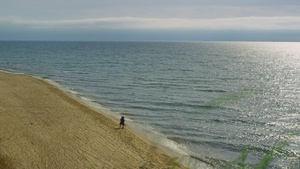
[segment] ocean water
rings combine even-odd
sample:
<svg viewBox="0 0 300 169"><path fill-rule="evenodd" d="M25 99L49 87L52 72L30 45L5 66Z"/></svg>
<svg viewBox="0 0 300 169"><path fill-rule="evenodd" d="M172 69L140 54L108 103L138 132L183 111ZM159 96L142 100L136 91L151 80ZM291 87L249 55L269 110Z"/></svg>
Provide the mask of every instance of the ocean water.
<svg viewBox="0 0 300 169"><path fill-rule="evenodd" d="M176 152L181 160L186 161L191 168L201 168L198 162L205 162L210 163L216 168L221 168L229 162L237 160L243 153L244 148L249 152L245 163L256 166L267 152L275 152L274 159L269 166L273 168L300 168L300 68L300 43L278 42L37 42L15 41L1 41L0 46L0 69L6 71L29 74L46 80L59 86L76 97L101 110L118 118L123 114L128 123L154 141ZM285 141L289 143L281 149L277 147Z"/></svg>

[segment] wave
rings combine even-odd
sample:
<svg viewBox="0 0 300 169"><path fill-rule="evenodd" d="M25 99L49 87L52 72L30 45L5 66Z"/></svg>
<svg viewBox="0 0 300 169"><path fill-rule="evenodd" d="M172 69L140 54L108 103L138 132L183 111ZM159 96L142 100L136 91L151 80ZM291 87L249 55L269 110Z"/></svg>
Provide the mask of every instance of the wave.
<svg viewBox="0 0 300 169"><path fill-rule="evenodd" d="M228 92L224 90L210 89L196 89L196 91L206 92L211 93L211 92L216 93L223 93Z"/></svg>

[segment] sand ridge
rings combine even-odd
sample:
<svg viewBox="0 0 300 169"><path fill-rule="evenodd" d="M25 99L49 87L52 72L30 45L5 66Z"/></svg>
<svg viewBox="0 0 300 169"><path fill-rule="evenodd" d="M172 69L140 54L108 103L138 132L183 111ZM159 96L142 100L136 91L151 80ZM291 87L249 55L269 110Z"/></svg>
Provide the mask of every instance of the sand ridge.
<svg viewBox="0 0 300 169"><path fill-rule="evenodd" d="M85 168L173 168L176 161L158 148L152 143L133 132L130 128L120 129L117 120L101 112L94 110L76 99L44 81L26 75L22 75L0 72L0 160L0 165L4 168Z"/></svg>

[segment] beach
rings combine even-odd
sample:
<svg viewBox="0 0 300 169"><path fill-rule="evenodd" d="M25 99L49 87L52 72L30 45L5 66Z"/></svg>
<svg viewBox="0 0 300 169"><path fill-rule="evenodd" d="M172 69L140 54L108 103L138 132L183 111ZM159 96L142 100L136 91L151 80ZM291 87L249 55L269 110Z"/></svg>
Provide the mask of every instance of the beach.
<svg viewBox="0 0 300 169"><path fill-rule="evenodd" d="M15 74L0 72L0 148L0 168L108 168L171 168L178 164L175 160L150 141L137 134L128 126L124 129L119 129L119 120L90 107L54 86L44 81L27 75ZM182 168L181 165L175 168Z"/></svg>
<svg viewBox="0 0 300 169"><path fill-rule="evenodd" d="M123 169L129 158L136 158L137 163L127 162L134 168L144 167L153 168L147 154L148 146L138 148L137 141L129 141L132 135L144 144L160 147L154 150L177 158L179 162L189 168L221 168L228 163L235 162L247 148L250 152L244 162L254 166L260 163L264 156L276 148L279 142L290 138L289 143L270 165L271 168L284 168L288 166L299 167L300 140L299 133L300 92L299 88L300 64L299 43L285 42L142 42L110 42L102 41L89 42L67 41L1 41L0 46L0 71L12 72L25 74L25 78L19 75L1 73L0 85L0 126L0 163L12 161L19 166L26 162L25 157L38 157L38 161L31 165L45 163L44 166L55 166L59 162L77 163L88 168L112 168L107 165L117 162ZM119 130L120 116L125 116L127 127ZM104 141L117 146L116 151L106 147ZM132 146L134 150L121 157L116 156L123 153ZM14 148L25 143L29 143L21 149ZM144 152L138 155L130 154L137 151ZM65 153L71 155L68 158L60 155ZM22 154L17 158L12 154ZM52 155L42 156L43 152ZM56 149L51 145L60 145ZM155 155L159 161L163 159Z"/></svg>

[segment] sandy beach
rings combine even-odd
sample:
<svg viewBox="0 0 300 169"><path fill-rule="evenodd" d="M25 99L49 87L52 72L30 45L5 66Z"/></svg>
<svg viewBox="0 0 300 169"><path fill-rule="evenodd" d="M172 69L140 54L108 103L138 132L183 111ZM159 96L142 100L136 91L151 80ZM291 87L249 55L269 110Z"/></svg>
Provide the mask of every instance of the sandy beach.
<svg viewBox="0 0 300 169"><path fill-rule="evenodd" d="M88 168L173 168L176 161L160 149L153 143L137 134L128 127L124 129L119 128L119 120L93 109L76 99L44 81L25 75L13 74L0 72L0 168L68 168L72 169L79 168L81 169Z"/></svg>

